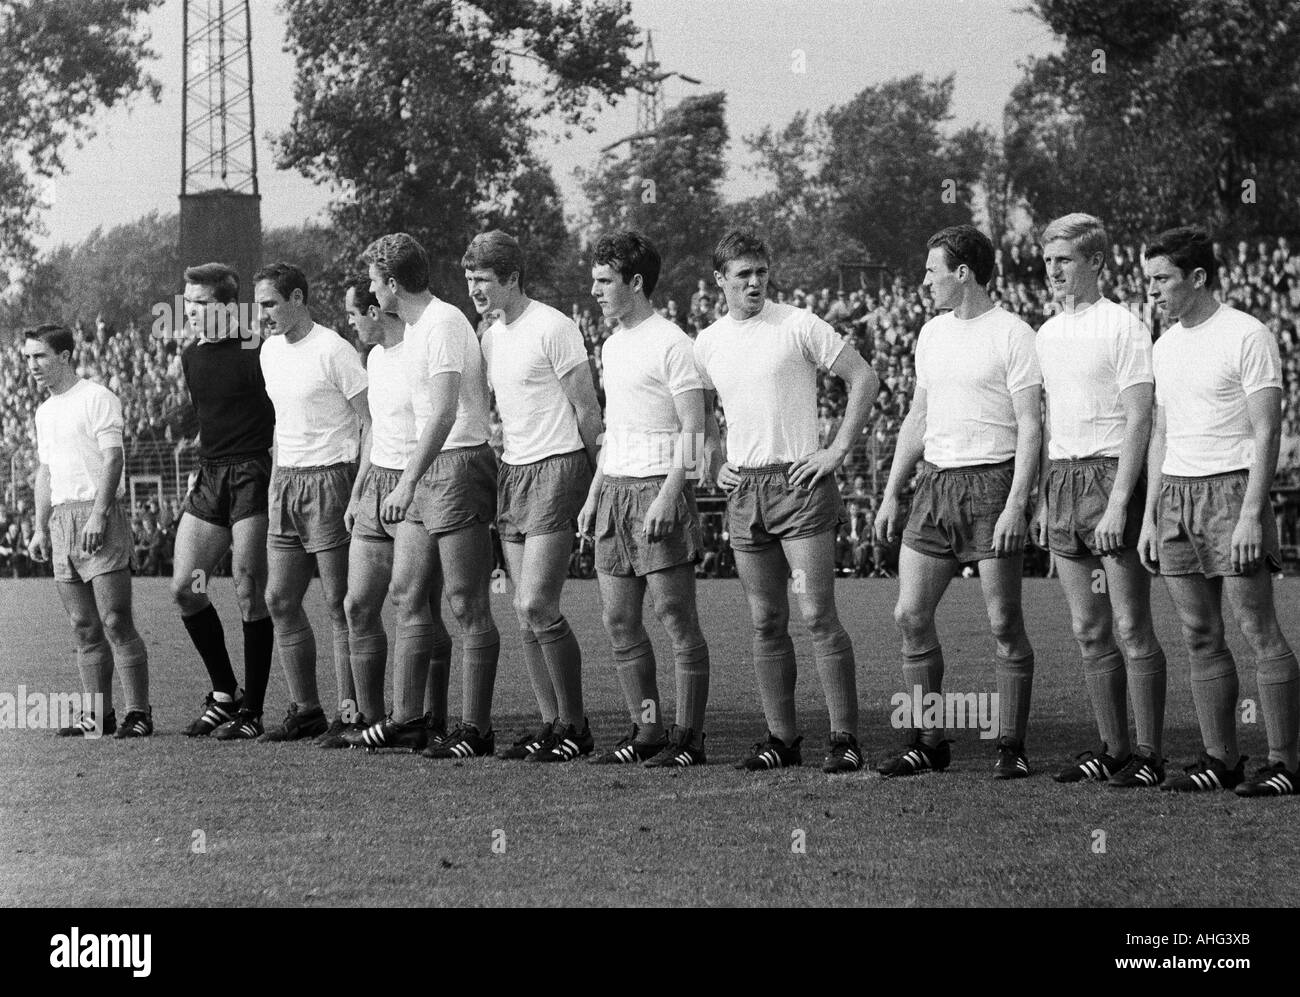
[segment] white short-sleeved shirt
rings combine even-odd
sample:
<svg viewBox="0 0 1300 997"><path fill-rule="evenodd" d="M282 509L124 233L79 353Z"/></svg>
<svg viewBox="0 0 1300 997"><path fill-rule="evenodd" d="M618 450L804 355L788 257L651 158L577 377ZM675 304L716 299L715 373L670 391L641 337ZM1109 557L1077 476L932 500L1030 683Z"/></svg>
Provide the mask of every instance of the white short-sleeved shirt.
<svg viewBox="0 0 1300 997"><path fill-rule="evenodd" d="M104 450L123 447L124 421L120 399L105 386L80 378L74 385L60 394L53 394L37 408L35 415L38 459L49 468L52 505L94 500L105 462ZM117 496L121 497L125 490L124 476L119 479Z"/></svg>
<svg viewBox="0 0 1300 997"><path fill-rule="evenodd" d="M1279 347L1273 335L1261 322L1244 312L1223 304L1210 318L1190 329L1177 322L1154 343L1153 355L1157 403L1165 409L1165 451L1162 474L1199 477L1247 469L1254 463L1255 450L1246 397L1261 389L1282 387Z"/></svg>
<svg viewBox="0 0 1300 997"><path fill-rule="evenodd" d="M584 447L574 410L559 381L567 374L588 359L585 344L574 322L554 308L534 300L510 326L498 319L484 334L482 349L486 364L488 381L495 395L503 429L503 462L514 465L529 464L555 455L574 452Z"/></svg>
<svg viewBox="0 0 1300 997"><path fill-rule="evenodd" d="M431 378L440 373L456 373L461 376L455 421L442 447L442 451L481 445L488 440L490 433L490 405L482 352L473 327L460 309L434 296L416 323L406 327L407 363L417 442L433 413L434 400L429 388Z"/></svg>
<svg viewBox="0 0 1300 997"><path fill-rule="evenodd" d="M1152 339L1150 331L1130 309L1104 298L1073 312L1063 312L1048 319L1037 333L1036 348L1048 402L1050 424L1049 459L1061 460L1119 456L1122 449L1126 422L1120 394L1131 386L1154 382L1151 363Z"/></svg>
<svg viewBox="0 0 1300 997"><path fill-rule="evenodd" d="M276 463L283 467L310 467L354 462L358 460L360 426L349 400L367 388L366 373L357 351L333 330L315 323L306 336L291 345L282 334L265 338L261 350L261 363L266 390L276 410Z"/></svg>
<svg viewBox="0 0 1300 997"><path fill-rule="evenodd" d="M817 368L830 369L845 347L845 341L830 325L810 312L767 300L758 314L741 322L727 314L700 332L695 344L695 359L704 388L717 391L727 417L727 461L739 467L757 467L791 462L819 449L817 390Z"/></svg>
<svg viewBox="0 0 1300 997"><path fill-rule="evenodd" d="M696 369L691 339L674 323L655 313L632 329L619 329L604 343L602 355L606 401L606 430L601 462L606 475L640 477L666 475L673 469L674 451L681 429L674 401L675 396L703 387Z"/></svg>
<svg viewBox="0 0 1300 997"><path fill-rule="evenodd" d="M948 311L926 322L919 335L916 350L917 386L927 392L924 456L926 461L943 468L999 463L1014 459L1019 431L1012 400L1015 392L1042 384L1031 326L1010 312L996 306L973 319L961 319Z"/></svg>
<svg viewBox="0 0 1300 997"><path fill-rule="evenodd" d="M418 438L415 432L415 419L411 401L411 391L407 360L407 344L403 341L390 348L379 345L374 346L367 357L368 401L371 418L371 443L369 457L372 464L398 471L405 469Z"/></svg>

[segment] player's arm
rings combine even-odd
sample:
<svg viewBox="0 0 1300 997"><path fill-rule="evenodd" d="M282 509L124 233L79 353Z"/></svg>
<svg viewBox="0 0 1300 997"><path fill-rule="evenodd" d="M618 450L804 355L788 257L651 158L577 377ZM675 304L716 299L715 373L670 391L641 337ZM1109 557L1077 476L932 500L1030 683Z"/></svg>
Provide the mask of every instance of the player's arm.
<svg viewBox="0 0 1300 997"><path fill-rule="evenodd" d="M831 475L842 465L854 443L860 438L870 416L872 405L879 391L879 378L850 342L846 343L839 353L829 372L845 381L850 387L844 419L826 448L800 458L791 465L788 478L794 484L810 487L826 476Z"/></svg>
<svg viewBox="0 0 1300 997"><path fill-rule="evenodd" d="M893 461L874 524L875 536L885 544L892 544L898 537L901 524L899 497L904 486L911 478L917 464L923 457L928 397L927 389L918 385L914 390L911 406L898 433Z"/></svg>
<svg viewBox="0 0 1300 997"><path fill-rule="evenodd" d="M1036 384L1017 390L1011 397L1017 425L1017 445L1012 483L1006 505L994 528L993 547L995 556L1008 556L1022 551L1027 537L1027 522L1026 511L1031 491L1038 478L1042 431L1042 385Z"/></svg>
<svg viewBox="0 0 1300 997"><path fill-rule="evenodd" d="M431 414L396 486L383 500L381 507L381 519L387 523L401 522L414 498L416 486L441 451L455 423L459 400L462 374L454 370L446 370L432 375L418 390L426 391L432 402Z"/></svg>
<svg viewBox="0 0 1300 997"><path fill-rule="evenodd" d="M1231 554L1234 570L1251 574L1264 556L1264 517L1272 514L1269 492L1277 465L1280 446L1281 388L1268 387L1253 392L1247 396L1247 410L1254 446L1254 453L1240 515L1232 536Z"/></svg>
<svg viewBox="0 0 1300 997"><path fill-rule="evenodd" d="M356 514L356 507L360 500L362 493L365 479L371 466L370 454L373 423L366 426L361 443L359 458L358 472L354 480L347 509L344 516L345 528L351 533Z"/></svg>
<svg viewBox="0 0 1300 997"><path fill-rule="evenodd" d="M703 395L704 413L704 471L701 482L715 482L728 491L739 483L739 477L727 460L725 447L716 413L717 392L706 388Z"/></svg>
<svg viewBox="0 0 1300 997"><path fill-rule="evenodd" d="M1151 381L1132 385L1121 392L1120 399L1124 410L1125 428L1116 477L1107 505L1095 531L1095 544L1103 553L1116 552L1122 547L1127 515L1127 506L1142 472L1151 435L1154 385Z"/></svg>
<svg viewBox="0 0 1300 997"><path fill-rule="evenodd" d="M1050 437L1050 398L1047 392L1043 390L1043 414L1039 460L1038 491L1037 507L1034 518L1034 541L1041 550L1048 550L1048 530L1047 481L1050 465L1049 451Z"/></svg>
<svg viewBox="0 0 1300 997"><path fill-rule="evenodd" d="M122 446L106 447L101 450L104 460L99 479L96 484L96 497L90 514L82 531L81 548L84 553L92 554L102 546L106 529L108 509L116 499L118 486L124 466L124 454Z"/></svg>
<svg viewBox="0 0 1300 997"><path fill-rule="evenodd" d="M43 461L38 467L35 483L35 513L33 525L33 533L27 547L28 556L34 561L43 563L50 559L49 525L52 513L50 468Z"/></svg>
<svg viewBox="0 0 1300 997"><path fill-rule="evenodd" d="M603 420L592 376L590 363L585 362L575 365L558 381L576 416L579 432L593 469L599 468L600 438L603 432Z"/></svg>
<svg viewBox="0 0 1300 997"><path fill-rule="evenodd" d="M675 441L672 466L646 516L644 527L644 535L651 541L667 538L677 523L677 503L685 485L688 467L697 467L697 443L703 431L704 419L703 389L691 389L672 396L681 431Z"/></svg>
<svg viewBox="0 0 1300 997"><path fill-rule="evenodd" d="M359 454L370 434L371 424L371 418L368 400L368 388L362 388L357 394L348 399L358 421L359 431Z"/></svg>
<svg viewBox="0 0 1300 997"><path fill-rule="evenodd" d="M1158 573L1159 554L1158 539L1159 502L1162 483L1162 470L1166 446L1166 408L1157 402L1147 455L1147 489L1142 528L1138 545L1139 557L1144 567L1152 574Z"/></svg>

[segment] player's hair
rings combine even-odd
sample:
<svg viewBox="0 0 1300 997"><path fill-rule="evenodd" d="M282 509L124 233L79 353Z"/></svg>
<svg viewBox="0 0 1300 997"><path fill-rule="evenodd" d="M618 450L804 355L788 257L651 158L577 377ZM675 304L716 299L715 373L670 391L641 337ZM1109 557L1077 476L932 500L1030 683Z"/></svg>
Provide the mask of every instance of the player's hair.
<svg viewBox="0 0 1300 997"><path fill-rule="evenodd" d="M595 246L593 261L596 265L609 265L617 268L624 283L628 284L636 273L643 277L643 289L647 298L652 294L657 284L661 269L661 258L655 246L640 231L626 230L612 235L603 236Z"/></svg>
<svg viewBox="0 0 1300 997"><path fill-rule="evenodd" d="M1050 222L1043 231L1040 240L1043 247L1053 240L1065 240L1071 242L1087 260L1096 254L1102 254L1104 264L1109 242L1104 226L1099 218L1085 213L1075 212L1060 217Z"/></svg>
<svg viewBox="0 0 1300 997"><path fill-rule="evenodd" d="M927 249L942 248L950 270L964 264L970 268L978 284L982 287L987 286L993 276L995 267L995 252L991 240L974 225L964 224L945 228L931 236L927 242Z"/></svg>
<svg viewBox="0 0 1300 997"><path fill-rule="evenodd" d="M308 300L308 282L302 270L296 266L282 261L278 261L267 265L258 270L254 275L254 282L269 280L281 296L287 300L295 289L301 290L304 305Z"/></svg>
<svg viewBox="0 0 1300 997"><path fill-rule="evenodd" d="M733 229L724 235L714 249L712 261L714 271L724 273L727 264L736 259L749 256L760 257L770 264L770 254L767 244L755 233L749 230Z"/></svg>
<svg viewBox="0 0 1300 997"><path fill-rule="evenodd" d="M472 240L461 261L462 268L466 270L492 270L501 282L507 281L512 274L518 274L519 286L522 291L525 273L523 253L516 238L500 230L493 230L479 234Z"/></svg>
<svg viewBox="0 0 1300 997"><path fill-rule="evenodd" d="M374 240L365 250L363 258L366 263L375 267L383 280L394 279L405 292L418 293L428 289L430 270L428 255L422 245L411 235L400 232L386 235Z"/></svg>
<svg viewBox="0 0 1300 997"><path fill-rule="evenodd" d="M72 332L65 327L55 324L44 324L37 327L26 329L24 333L24 339L35 339L43 342L53 350L57 355L67 351L70 361L72 355L75 351L75 340Z"/></svg>
<svg viewBox="0 0 1300 997"><path fill-rule="evenodd" d="M378 299L371 290L371 278L367 275L356 275L349 280L345 289L353 292L355 304L359 311L364 312L371 307L379 308L380 304Z"/></svg>
<svg viewBox="0 0 1300 997"><path fill-rule="evenodd" d="M238 273L228 265L216 262L187 267L183 274L186 283L211 287L217 302L223 304L234 302L238 299L240 284Z"/></svg>
<svg viewBox="0 0 1300 997"><path fill-rule="evenodd" d="M1196 269L1203 269L1207 275L1207 287L1214 288L1218 282L1218 266L1211 239L1206 230L1198 226L1180 226L1162 232L1149 242L1146 251L1146 260L1162 256L1166 257L1186 276Z"/></svg>

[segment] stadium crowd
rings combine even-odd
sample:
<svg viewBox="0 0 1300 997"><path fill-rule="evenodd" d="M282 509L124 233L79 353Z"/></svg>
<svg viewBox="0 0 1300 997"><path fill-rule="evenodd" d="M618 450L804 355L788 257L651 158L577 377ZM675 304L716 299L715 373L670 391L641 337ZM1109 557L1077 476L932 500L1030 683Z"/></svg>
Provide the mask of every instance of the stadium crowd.
<svg viewBox="0 0 1300 997"><path fill-rule="evenodd" d="M840 471L839 482L849 515L836 547L838 572L859 577L893 573L897 554L873 543L871 529L879 493L889 473L894 444L915 386L914 351L919 330L935 313L933 301L914 275L898 275L874 288L778 288L777 299L814 312L851 340L881 378L872 420ZM128 472L133 466L133 451L164 442L184 448L193 443L194 417L181 381L178 340L151 338L147 328L132 324L118 332L98 317L92 326L76 323L78 373L107 386L122 400L126 426ZM1261 319L1277 335L1285 376L1281 453L1275 487L1300 487L1300 257L1285 236L1274 240L1215 247L1223 299ZM40 401L23 368L20 331L11 330L0 351L0 481L9 483L0 493L0 575L32 572L24 551L32 527L27 487L35 475L34 413ZM998 251L992 298L1037 329L1053 311L1039 246L1011 244ZM137 546L137 572L166 574L179 503L173 500L132 510ZM1141 269L1142 247L1114 244L1102 278L1103 294L1141 310L1143 319L1160 331L1145 301ZM725 312L725 301L712 283L702 278L687 302L663 301L659 312L693 336ZM703 494L705 556L698 573L710 577L734 574L726 534L721 528L720 497ZM612 331L589 304L574 304L571 314L586 339L601 391L602 346ZM846 396L838 380L823 373L820 388L820 419L823 442L833 436L842 416ZM588 558L581 549L574 551L573 574L589 575ZM500 451L500 423L493 411L494 446ZM1041 572L1047 565L1027 561L1027 570Z"/></svg>

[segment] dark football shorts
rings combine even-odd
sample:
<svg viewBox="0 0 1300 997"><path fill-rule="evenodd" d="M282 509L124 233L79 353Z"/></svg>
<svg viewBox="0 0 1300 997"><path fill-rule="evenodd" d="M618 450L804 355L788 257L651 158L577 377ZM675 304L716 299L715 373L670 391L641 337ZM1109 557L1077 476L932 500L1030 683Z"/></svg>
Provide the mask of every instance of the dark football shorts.
<svg viewBox="0 0 1300 997"><path fill-rule="evenodd" d="M313 554L332 549L349 542L350 537L344 522L357 467L353 462L331 465L307 467L277 467L271 479L268 530L268 548L284 550L299 550Z"/></svg>
<svg viewBox="0 0 1300 997"><path fill-rule="evenodd" d="M1158 555L1161 574L1174 576L1200 574L1206 577L1241 576L1242 572L1233 569L1231 554L1232 535L1239 519L1248 482L1248 471L1240 470L1216 475L1199 477L1163 476L1158 509ZM1272 571L1280 570L1281 561L1277 524L1269 508L1262 517L1262 544L1265 562Z"/></svg>
<svg viewBox="0 0 1300 997"><path fill-rule="evenodd" d="M669 536L652 542L644 535L645 516L658 495L665 478L609 476L603 479L597 507L595 526L595 566L598 573L628 577L639 577L684 564L693 564L700 559L701 541L698 514L693 485L687 481L676 503L676 524Z"/></svg>
<svg viewBox="0 0 1300 997"><path fill-rule="evenodd" d="M727 497L727 520L731 546L734 550L760 551L784 540L802 539L836 529L848 519L833 475L827 475L811 487L791 484L788 478L789 463L758 467L737 467L740 481Z"/></svg>
<svg viewBox="0 0 1300 997"><path fill-rule="evenodd" d="M902 542L910 548L928 556L954 559L963 564L994 558L993 541L997 520L1005 509L1014 474L1014 460L1000 463L943 469L924 461L918 476L910 514Z"/></svg>
<svg viewBox="0 0 1300 997"><path fill-rule="evenodd" d="M401 476L402 471L371 464L368 468L356 509L351 535L352 541L362 541L376 543L391 543L395 537L398 523L384 523L380 511L383 500L396 486Z"/></svg>
<svg viewBox="0 0 1300 997"><path fill-rule="evenodd" d="M503 542L521 543L528 537L566 531L576 534L576 519L586 500L593 473L586 449L549 457L536 462L522 465L502 464L497 488L498 508L497 519L498 531Z"/></svg>
<svg viewBox="0 0 1300 997"><path fill-rule="evenodd" d="M211 461L202 459L193 488L185 498L184 511L210 524L228 529L240 520L268 512L269 499L268 495L272 461L269 453Z"/></svg>
<svg viewBox="0 0 1300 997"><path fill-rule="evenodd" d="M1094 541L1095 530L1103 515L1114 487L1119 462L1118 458L1096 457L1076 460L1055 460L1050 463L1046 484L1049 548L1053 554L1068 558L1085 558L1102 556ZM1140 535L1145 509L1146 484L1143 475L1138 481L1127 504L1122 549L1135 549Z"/></svg>
<svg viewBox="0 0 1300 997"><path fill-rule="evenodd" d="M98 576L131 567L134 546L131 527L125 511L118 500L111 504L106 513L105 530L100 548L90 555L81 551L81 533L94 507L94 501L80 501L59 504L52 509L49 529L53 572L56 581L69 583L88 582Z"/></svg>
<svg viewBox="0 0 1300 997"><path fill-rule="evenodd" d="M495 455L487 442L476 446L446 450L438 454L417 485L414 498L407 512L406 521L422 524L430 535L455 532L473 523L491 524L496 512L497 488L497 464Z"/></svg>

